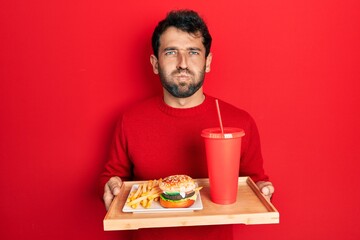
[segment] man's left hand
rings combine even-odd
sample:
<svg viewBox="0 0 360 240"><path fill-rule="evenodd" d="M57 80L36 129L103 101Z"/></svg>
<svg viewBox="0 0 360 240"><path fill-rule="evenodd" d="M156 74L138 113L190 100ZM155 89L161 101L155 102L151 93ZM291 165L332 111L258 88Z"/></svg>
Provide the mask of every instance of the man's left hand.
<svg viewBox="0 0 360 240"><path fill-rule="evenodd" d="M261 193L269 200L270 200L275 190L275 189L271 182L267 181L259 181L256 183L258 187L259 188Z"/></svg>

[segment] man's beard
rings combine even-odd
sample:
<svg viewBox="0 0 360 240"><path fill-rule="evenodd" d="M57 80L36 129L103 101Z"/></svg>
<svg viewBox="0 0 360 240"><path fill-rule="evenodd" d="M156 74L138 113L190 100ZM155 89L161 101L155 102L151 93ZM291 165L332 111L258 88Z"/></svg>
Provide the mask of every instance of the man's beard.
<svg viewBox="0 0 360 240"><path fill-rule="evenodd" d="M204 68L201 72L199 72L198 82L183 83L177 84L173 82L170 82L170 80L164 73L160 67L158 68L160 80L162 84L163 87L173 96L179 98L186 98L191 96L199 90L202 86L204 82L205 69L205 65ZM184 70L176 70L172 72L169 78L174 76L175 74L179 74L183 71L184 72L188 75L192 77L194 77L194 73L187 69L182 69Z"/></svg>

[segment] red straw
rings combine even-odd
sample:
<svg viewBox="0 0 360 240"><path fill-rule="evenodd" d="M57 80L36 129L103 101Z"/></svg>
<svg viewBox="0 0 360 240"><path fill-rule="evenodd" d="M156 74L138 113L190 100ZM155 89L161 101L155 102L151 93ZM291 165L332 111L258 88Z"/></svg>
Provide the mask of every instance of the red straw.
<svg viewBox="0 0 360 240"><path fill-rule="evenodd" d="M217 110L219 122L220 123L220 127L222 134L224 134L224 130L223 128L221 116L220 111L218 100L219 99L215 99Z"/></svg>

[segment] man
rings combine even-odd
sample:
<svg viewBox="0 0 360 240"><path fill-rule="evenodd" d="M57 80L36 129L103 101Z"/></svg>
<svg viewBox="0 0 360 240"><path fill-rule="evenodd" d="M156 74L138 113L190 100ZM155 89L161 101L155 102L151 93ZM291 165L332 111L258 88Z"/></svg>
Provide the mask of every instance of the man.
<svg viewBox="0 0 360 240"><path fill-rule="evenodd" d="M207 177L207 171L203 140L200 135L202 129L218 126L214 97L203 93L203 84L205 73L210 71L212 56L210 50L212 38L205 23L196 12L188 10L172 11L155 28L152 39L153 53L150 58L154 73L159 75L163 89L163 95L147 100L123 114L117 126L109 160L102 175L102 183L104 187L103 199L107 210L115 194L119 194L119 189L123 180L143 180L156 179L175 174L186 174L194 178L200 178ZM242 138L241 163L240 175L249 176L257 183L263 194L270 198L275 190L264 173L258 133L255 123L248 113L220 100L221 109L224 125L244 129L246 135ZM231 239L232 235L231 225L218 226L146 229L133 232L140 239L149 235L158 239L202 239L206 233L206 239Z"/></svg>

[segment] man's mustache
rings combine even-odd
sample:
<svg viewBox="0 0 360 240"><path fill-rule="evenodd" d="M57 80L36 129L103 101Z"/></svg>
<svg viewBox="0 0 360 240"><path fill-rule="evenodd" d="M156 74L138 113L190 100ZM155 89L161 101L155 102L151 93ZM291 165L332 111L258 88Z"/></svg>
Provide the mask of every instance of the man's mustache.
<svg viewBox="0 0 360 240"><path fill-rule="evenodd" d="M187 68L177 68L176 70L172 72L173 75L178 74L184 73L185 74L189 75L193 75L192 71L191 71Z"/></svg>

